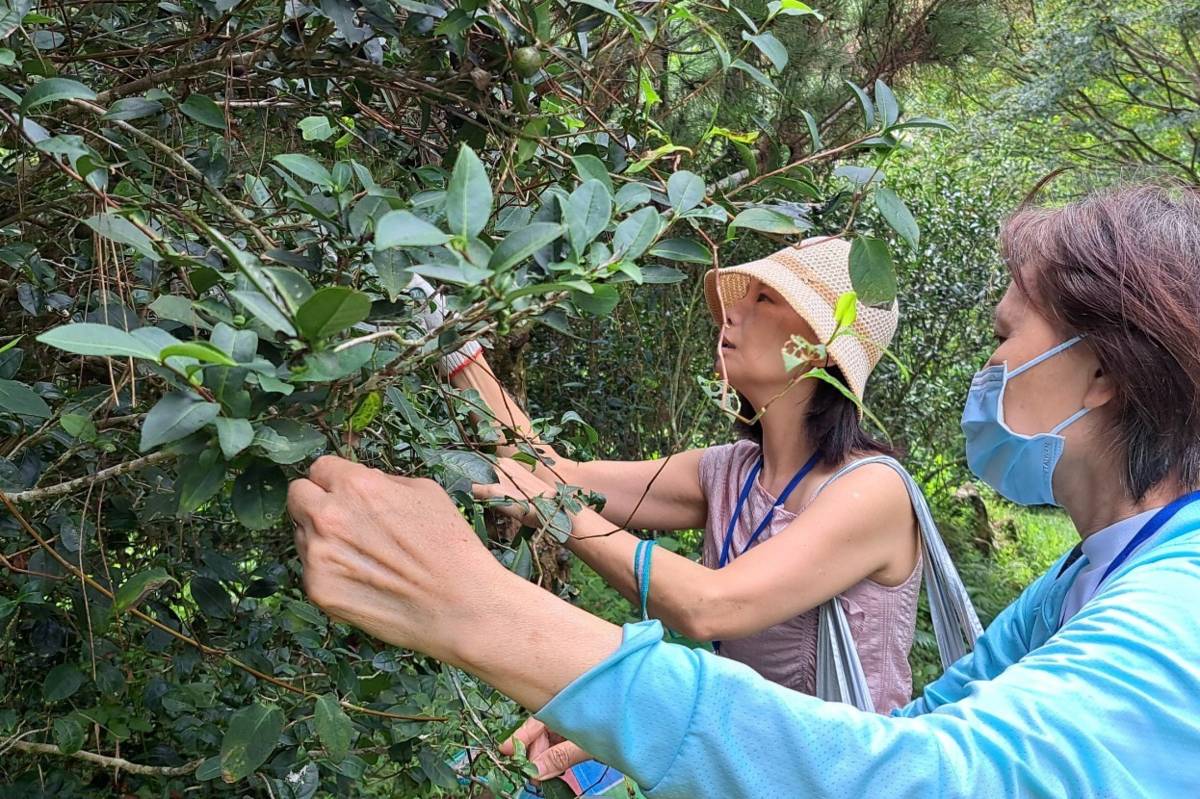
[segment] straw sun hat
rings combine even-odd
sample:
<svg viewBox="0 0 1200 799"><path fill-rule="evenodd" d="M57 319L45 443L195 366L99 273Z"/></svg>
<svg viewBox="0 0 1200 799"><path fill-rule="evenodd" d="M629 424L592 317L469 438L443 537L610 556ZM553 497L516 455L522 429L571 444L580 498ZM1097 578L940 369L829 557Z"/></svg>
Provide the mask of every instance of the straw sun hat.
<svg viewBox="0 0 1200 799"><path fill-rule="evenodd" d="M835 328L835 306L839 295L852 290L849 268L850 243L842 239L829 237L814 237L790 246L762 259L736 266L711 270L705 274L704 286L707 302L717 326L724 324L721 298L726 308L744 298L753 277L758 279L778 292L815 331L820 343L827 343ZM851 328L856 335L840 335L828 349L830 360L840 368L848 386L861 401L868 377L892 339L898 322L898 308L895 302L888 308L869 307L860 302L857 306L857 317Z"/></svg>

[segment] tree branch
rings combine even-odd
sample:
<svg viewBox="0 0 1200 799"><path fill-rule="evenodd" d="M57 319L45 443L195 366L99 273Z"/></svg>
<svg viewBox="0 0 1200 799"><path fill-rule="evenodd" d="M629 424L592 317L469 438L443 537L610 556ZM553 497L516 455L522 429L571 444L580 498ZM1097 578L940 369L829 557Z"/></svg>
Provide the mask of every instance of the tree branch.
<svg viewBox="0 0 1200 799"><path fill-rule="evenodd" d="M162 776L182 776L192 774L204 760L191 761L181 766L153 766L134 763L119 757L110 757L83 750L65 754L57 745L16 741L9 745L13 749L30 754L40 754L74 758L88 762L107 769L118 769L132 774Z"/></svg>
<svg viewBox="0 0 1200 799"><path fill-rule="evenodd" d="M61 483L41 488L36 488L7 495L13 502L34 502L59 496L88 488L93 485L151 465L173 459L176 454L166 451L160 451L101 470L95 473Z"/></svg>

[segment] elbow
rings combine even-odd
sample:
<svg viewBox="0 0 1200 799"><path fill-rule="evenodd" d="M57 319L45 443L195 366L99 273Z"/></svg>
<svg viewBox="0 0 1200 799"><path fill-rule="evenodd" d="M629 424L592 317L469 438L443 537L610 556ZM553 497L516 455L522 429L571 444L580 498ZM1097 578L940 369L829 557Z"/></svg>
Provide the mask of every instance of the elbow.
<svg viewBox="0 0 1200 799"><path fill-rule="evenodd" d="M726 603L716 591L701 589L677 615L679 619L671 625L677 632L692 640L705 642L732 637L736 634L745 635L744 631L737 630L731 622L735 617L724 610Z"/></svg>

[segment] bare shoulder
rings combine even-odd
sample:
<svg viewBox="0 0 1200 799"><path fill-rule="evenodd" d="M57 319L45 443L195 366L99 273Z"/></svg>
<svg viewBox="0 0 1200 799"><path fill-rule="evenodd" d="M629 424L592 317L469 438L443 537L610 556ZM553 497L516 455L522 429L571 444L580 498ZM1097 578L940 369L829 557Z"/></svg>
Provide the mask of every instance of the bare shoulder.
<svg viewBox="0 0 1200 799"><path fill-rule="evenodd" d="M905 480L895 467L898 463L891 459L892 463L877 461L860 465L842 474L827 484L813 501L814 506L819 503L826 506L855 507L855 516L874 523L885 519L906 520L910 517L911 502ZM849 457L835 472L865 457L872 457L868 454Z"/></svg>

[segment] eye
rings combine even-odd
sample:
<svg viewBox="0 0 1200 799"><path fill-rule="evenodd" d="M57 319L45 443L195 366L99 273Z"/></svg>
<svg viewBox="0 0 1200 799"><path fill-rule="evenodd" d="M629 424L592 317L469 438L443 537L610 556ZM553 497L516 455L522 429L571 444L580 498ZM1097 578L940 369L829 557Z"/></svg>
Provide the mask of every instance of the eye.
<svg viewBox="0 0 1200 799"><path fill-rule="evenodd" d="M764 292L760 292L756 298L756 302L774 302L768 294Z"/></svg>

